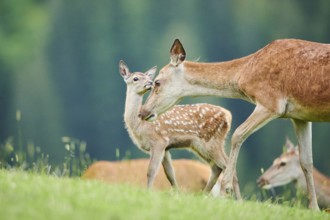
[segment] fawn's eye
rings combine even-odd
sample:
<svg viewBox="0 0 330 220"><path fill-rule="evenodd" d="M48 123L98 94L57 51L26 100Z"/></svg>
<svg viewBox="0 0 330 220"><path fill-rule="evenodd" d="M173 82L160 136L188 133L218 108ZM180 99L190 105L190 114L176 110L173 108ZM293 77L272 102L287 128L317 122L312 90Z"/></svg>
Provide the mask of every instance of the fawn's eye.
<svg viewBox="0 0 330 220"><path fill-rule="evenodd" d="M139 80L139 78L137 77L135 77L134 76L133 81L135 81L135 82Z"/></svg>
<svg viewBox="0 0 330 220"><path fill-rule="evenodd" d="M160 81L158 80L155 81L155 86L159 87L160 85Z"/></svg>

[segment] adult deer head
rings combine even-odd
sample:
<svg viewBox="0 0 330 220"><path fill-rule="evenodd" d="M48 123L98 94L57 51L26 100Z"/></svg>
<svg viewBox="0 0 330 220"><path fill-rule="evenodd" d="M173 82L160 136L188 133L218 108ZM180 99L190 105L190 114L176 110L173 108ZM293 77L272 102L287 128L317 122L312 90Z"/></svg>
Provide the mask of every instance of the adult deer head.
<svg viewBox="0 0 330 220"><path fill-rule="evenodd" d="M179 102L184 95L186 90L189 85L184 78L184 66L182 65L185 59L186 55L185 51L180 41L176 39L173 44L170 50L170 63L161 69L159 74L154 81L154 87L151 92L151 93L142 109L140 113L141 117L146 120L151 120L156 118L160 114L164 112Z"/></svg>

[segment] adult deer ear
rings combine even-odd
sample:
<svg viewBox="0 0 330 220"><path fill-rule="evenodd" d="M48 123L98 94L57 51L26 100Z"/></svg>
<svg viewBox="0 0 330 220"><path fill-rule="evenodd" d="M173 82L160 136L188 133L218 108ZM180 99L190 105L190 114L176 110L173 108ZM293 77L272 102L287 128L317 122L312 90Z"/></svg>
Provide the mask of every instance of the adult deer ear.
<svg viewBox="0 0 330 220"><path fill-rule="evenodd" d="M147 71L146 70L145 75L149 76L152 80L153 79L157 70L157 66L155 66L153 67Z"/></svg>
<svg viewBox="0 0 330 220"><path fill-rule="evenodd" d="M179 39L176 39L173 44L170 50L170 54L171 64L177 66L185 60L186 54L186 53Z"/></svg>
<svg viewBox="0 0 330 220"><path fill-rule="evenodd" d="M119 65L119 71L121 75L124 79L125 80L130 77L131 74L127 66L123 60L120 60Z"/></svg>

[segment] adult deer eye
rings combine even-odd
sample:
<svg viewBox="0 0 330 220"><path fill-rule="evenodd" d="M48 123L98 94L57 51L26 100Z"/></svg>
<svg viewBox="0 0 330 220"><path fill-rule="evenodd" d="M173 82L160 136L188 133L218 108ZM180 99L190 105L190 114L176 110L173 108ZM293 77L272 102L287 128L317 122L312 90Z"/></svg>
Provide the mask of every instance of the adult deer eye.
<svg viewBox="0 0 330 220"><path fill-rule="evenodd" d="M281 162L280 165L282 167L286 165L286 162Z"/></svg>
<svg viewBox="0 0 330 220"><path fill-rule="evenodd" d="M138 77L134 77L133 80L134 81L138 81L140 79Z"/></svg>

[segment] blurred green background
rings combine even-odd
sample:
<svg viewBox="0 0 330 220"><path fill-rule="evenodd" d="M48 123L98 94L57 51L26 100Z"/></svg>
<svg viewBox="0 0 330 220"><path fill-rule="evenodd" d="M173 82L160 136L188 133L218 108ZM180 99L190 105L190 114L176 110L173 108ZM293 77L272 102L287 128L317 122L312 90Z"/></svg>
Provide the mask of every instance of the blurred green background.
<svg viewBox="0 0 330 220"><path fill-rule="evenodd" d="M288 1L254 0L210 0L206 1L196 0L96 0L92 1L82 0L0 0L0 142L4 144L10 136L24 148L31 142L48 154L51 161L55 163L62 160L65 154L65 149L61 139L65 136L77 138L87 143L87 152L95 159L117 160L126 157L148 157L138 150L131 141L124 127L123 117L126 86L118 72L118 63L121 58L127 63L131 71L145 71L155 65L161 67L169 62L169 50L175 38L179 38L185 47L188 61L197 59L207 62L224 61L244 56L254 52L273 40L281 38L296 38L326 43L330 43L330 0L292 0ZM275 157L281 154L286 135L296 142L290 120L275 120L250 137L244 144L239 157L238 170L242 190L249 196L257 188L255 182L260 173L261 168L267 168ZM330 176L329 124L313 123L313 147L315 166L322 172ZM207 98L186 98L184 103L207 102L223 106L232 111L233 117L232 132L253 111L253 105L243 101L209 97ZM175 158L194 157L185 151L171 151ZM226 147L229 153L229 137Z"/></svg>

